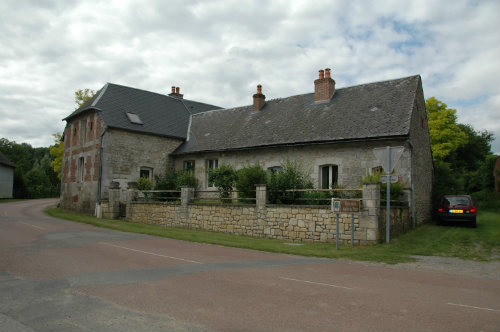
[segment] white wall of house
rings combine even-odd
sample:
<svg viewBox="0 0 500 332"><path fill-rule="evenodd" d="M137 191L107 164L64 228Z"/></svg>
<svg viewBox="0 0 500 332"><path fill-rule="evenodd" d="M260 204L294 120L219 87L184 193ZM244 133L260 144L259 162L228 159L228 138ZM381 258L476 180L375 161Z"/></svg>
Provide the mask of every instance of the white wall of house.
<svg viewBox="0 0 500 332"><path fill-rule="evenodd" d="M278 167L286 161L297 162L306 173L310 175L311 180L316 188L321 188L323 172L321 167L337 166L338 172L338 184L344 187L358 189L364 177L372 172L373 168L381 165L373 153L373 148L378 147L407 145L406 141L381 141L377 142L350 143L283 147L210 153L176 156L175 167L179 170L183 169L184 161L194 160L195 164L195 174L199 181L201 189L207 189L207 160L218 160L219 166L223 164L231 165L237 169L258 164L267 171L274 167ZM411 165L410 160L410 150L406 148L395 168L395 174L399 175L401 180L406 186L410 186Z"/></svg>
<svg viewBox="0 0 500 332"><path fill-rule="evenodd" d="M13 192L14 172L14 168L9 166L6 166L2 164L0 164L0 198L12 198L13 196Z"/></svg>

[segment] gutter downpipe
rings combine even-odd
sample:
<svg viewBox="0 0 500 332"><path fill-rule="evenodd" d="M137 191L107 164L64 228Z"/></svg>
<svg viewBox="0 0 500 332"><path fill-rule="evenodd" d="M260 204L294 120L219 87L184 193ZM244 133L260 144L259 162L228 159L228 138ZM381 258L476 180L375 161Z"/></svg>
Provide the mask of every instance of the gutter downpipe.
<svg viewBox="0 0 500 332"><path fill-rule="evenodd" d="M102 178L102 161L103 143L103 139L105 132L106 134L107 126L104 126L103 132L100 136L99 155L99 162L98 175L97 194L97 198L95 210L95 216L98 218L102 218L101 201L101 190L102 184L101 186Z"/></svg>
<svg viewBox="0 0 500 332"><path fill-rule="evenodd" d="M411 215L412 215L411 219L411 223L412 229L416 229L415 210L415 197L414 188L415 190L414 180L415 176L414 175L414 148L410 140L406 141L408 142L411 152Z"/></svg>

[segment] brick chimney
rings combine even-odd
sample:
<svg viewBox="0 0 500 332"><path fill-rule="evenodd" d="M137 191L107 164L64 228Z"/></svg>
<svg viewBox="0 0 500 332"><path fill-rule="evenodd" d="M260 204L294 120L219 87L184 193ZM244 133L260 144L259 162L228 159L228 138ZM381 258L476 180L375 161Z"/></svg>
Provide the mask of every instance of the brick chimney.
<svg viewBox="0 0 500 332"><path fill-rule="evenodd" d="M265 95L262 94L262 87L259 83L259 85L257 85L257 93L253 95L253 111L255 112L260 110L265 104Z"/></svg>
<svg viewBox="0 0 500 332"><path fill-rule="evenodd" d="M180 88L178 87L172 86L171 89L171 94L170 92L169 96L180 99L183 99L183 94L180 94Z"/></svg>
<svg viewBox="0 0 500 332"><path fill-rule="evenodd" d="M319 78L314 81L315 92L315 96L314 101L319 102L329 101L333 96L335 92L335 81L331 77L330 68L326 68L325 70L319 70Z"/></svg>

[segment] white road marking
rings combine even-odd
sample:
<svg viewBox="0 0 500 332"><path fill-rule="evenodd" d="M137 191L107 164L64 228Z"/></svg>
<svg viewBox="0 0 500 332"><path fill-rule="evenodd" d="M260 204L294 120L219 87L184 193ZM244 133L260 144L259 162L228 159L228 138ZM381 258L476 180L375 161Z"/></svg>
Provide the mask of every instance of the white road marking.
<svg viewBox="0 0 500 332"><path fill-rule="evenodd" d="M150 252L140 250L126 247L112 244L108 243L100 242L100 244L111 246L118 248L124 249L132 251L155 256L166 258L183 261L198 264L204 264L201 262L195 261L181 258L164 255Z"/></svg>
<svg viewBox="0 0 500 332"><path fill-rule="evenodd" d="M447 303L449 305L458 306L468 308L483 310L498 312L500 312L500 310L488 308L479 307L466 305L463 304Z"/></svg>
<svg viewBox="0 0 500 332"><path fill-rule="evenodd" d="M294 281L306 283L318 285L331 287L340 288L344 289L353 290L353 288L342 286L330 284L316 282L304 280L295 279L291 278L283 277L278 277L281 279Z"/></svg>
<svg viewBox="0 0 500 332"><path fill-rule="evenodd" d="M23 222L19 222L22 224L36 228L42 230L44 230L44 228L38 226Z"/></svg>

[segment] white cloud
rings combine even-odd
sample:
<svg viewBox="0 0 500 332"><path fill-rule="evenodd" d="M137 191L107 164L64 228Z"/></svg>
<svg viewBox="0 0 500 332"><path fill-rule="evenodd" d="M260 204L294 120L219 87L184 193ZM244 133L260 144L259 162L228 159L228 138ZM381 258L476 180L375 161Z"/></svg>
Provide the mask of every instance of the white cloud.
<svg viewBox="0 0 500 332"><path fill-rule="evenodd" d="M417 74L422 74L425 97L434 96L458 110L459 122L472 124L476 130L487 129L500 136L499 124L500 74L500 26L498 1L410 1L388 0L375 2L366 0L309 2L305 1L255 1L243 3L231 0L195 1L51 1L1 1L0 6L0 32L3 38L0 53L0 114L4 120L0 122L0 137L46 147L53 142L52 133L63 130L64 123L60 120L74 109L74 91L84 88L100 89L107 81L167 94L171 85L180 86L186 98L228 107L249 104L256 85L261 83L268 99L311 92L319 68L331 67L338 87L371 82ZM498 138L493 151L500 152Z"/></svg>

